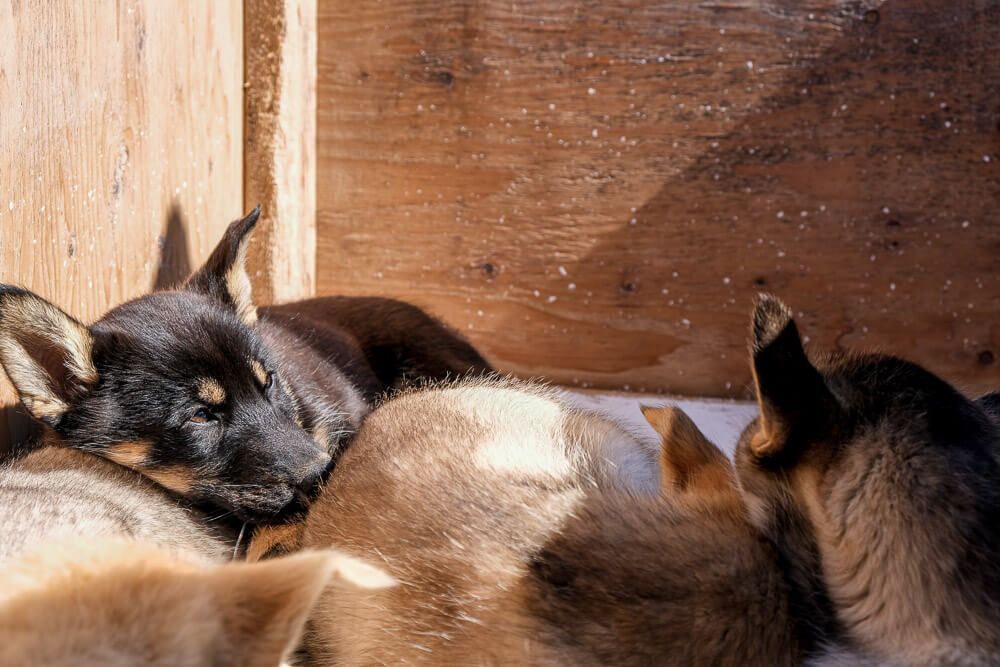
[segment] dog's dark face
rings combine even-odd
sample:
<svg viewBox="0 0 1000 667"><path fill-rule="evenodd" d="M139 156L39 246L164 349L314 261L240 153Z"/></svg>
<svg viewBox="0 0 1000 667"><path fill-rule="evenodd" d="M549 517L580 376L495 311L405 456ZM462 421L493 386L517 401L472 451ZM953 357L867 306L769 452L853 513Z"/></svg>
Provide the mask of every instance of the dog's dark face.
<svg viewBox="0 0 1000 667"><path fill-rule="evenodd" d="M30 413L56 431L66 445L90 451L136 470L191 501L220 508L247 522L267 519L300 509L329 466L330 454L300 425L294 394L254 328L256 316L243 263L247 238L256 220L256 213L233 224L207 263L182 289L151 294L121 305L87 328L38 296L14 287L0 287L0 359Z"/></svg>

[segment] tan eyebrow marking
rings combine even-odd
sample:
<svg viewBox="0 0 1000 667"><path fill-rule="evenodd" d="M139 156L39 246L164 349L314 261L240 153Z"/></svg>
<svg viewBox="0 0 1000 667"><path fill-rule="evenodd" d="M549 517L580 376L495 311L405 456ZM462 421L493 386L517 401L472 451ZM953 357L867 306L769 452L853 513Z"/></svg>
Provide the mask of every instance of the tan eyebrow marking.
<svg viewBox="0 0 1000 667"><path fill-rule="evenodd" d="M262 387L267 385L268 375L263 365L257 359L250 358L248 361L250 367L255 377Z"/></svg>
<svg viewBox="0 0 1000 667"><path fill-rule="evenodd" d="M220 405L224 403L226 399L226 393L220 382L213 378L204 377L197 380L198 397L209 405Z"/></svg>

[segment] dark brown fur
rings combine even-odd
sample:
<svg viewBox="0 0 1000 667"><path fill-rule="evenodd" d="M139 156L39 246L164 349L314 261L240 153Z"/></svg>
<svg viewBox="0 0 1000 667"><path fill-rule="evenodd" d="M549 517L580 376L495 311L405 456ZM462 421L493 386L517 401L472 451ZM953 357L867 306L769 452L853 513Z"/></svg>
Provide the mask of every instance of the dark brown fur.
<svg viewBox="0 0 1000 667"><path fill-rule="evenodd" d="M972 402L936 376L911 363L884 355L836 355L813 362L806 355L789 309L775 298L762 296L755 309L752 351L761 415L742 435L735 458L741 486L752 521L775 541L789 565L801 596L814 601L813 615L873 656L900 665L1000 665L1000 426L992 411L993 401Z"/></svg>

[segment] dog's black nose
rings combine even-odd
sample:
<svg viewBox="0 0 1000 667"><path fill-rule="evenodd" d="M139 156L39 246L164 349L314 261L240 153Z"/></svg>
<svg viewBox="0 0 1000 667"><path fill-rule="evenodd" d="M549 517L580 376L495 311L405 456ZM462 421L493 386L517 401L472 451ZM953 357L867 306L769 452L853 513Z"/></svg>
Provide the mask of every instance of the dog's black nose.
<svg viewBox="0 0 1000 667"><path fill-rule="evenodd" d="M297 487L299 493L310 499L314 498L322 482L326 476L329 457L325 457L322 461L318 461L302 478Z"/></svg>

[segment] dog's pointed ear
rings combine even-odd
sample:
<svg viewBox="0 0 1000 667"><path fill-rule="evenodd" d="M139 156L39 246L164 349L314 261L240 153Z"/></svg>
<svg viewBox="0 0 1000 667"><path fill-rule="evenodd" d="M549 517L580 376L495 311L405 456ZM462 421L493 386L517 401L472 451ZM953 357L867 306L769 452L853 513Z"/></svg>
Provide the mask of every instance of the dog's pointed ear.
<svg viewBox="0 0 1000 667"><path fill-rule="evenodd" d="M395 580L375 566L348 555L332 551L307 551L250 564L241 563L225 566L222 570L206 575L214 591L232 651L229 657L232 664L260 665L276 665L282 662L296 646L306 620L327 584L343 584L362 589L379 589L395 585Z"/></svg>
<svg viewBox="0 0 1000 667"><path fill-rule="evenodd" d="M670 489L685 491L702 483L714 486L718 483L729 485L731 467L727 458L701 431L684 411L674 406L655 407L640 406L644 417L661 437L661 484L664 490Z"/></svg>
<svg viewBox="0 0 1000 667"><path fill-rule="evenodd" d="M51 303L29 291L17 287L0 285L0 362L26 408L35 418L51 426L56 425L74 400L98 380L98 374L93 361L93 335L87 327Z"/></svg>
<svg viewBox="0 0 1000 667"><path fill-rule="evenodd" d="M774 296L763 294L757 297L753 314L751 337L752 370L760 412L760 428L750 444L751 451L760 458L777 455L793 437L804 437L829 423L839 404L827 386L822 375L811 363L805 351L790 308Z"/></svg>
<svg viewBox="0 0 1000 667"><path fill-rule="evenodd" d="M255 324L257 320L256 308L253 302L251 284L246 268L247 249L251 234L260 216L261 208L259 204L245 217L230 224L222 239L213 251L205 264L188 279L185 285L186 289L203 293L233 308L242 321L249 325Z"/></svg>

